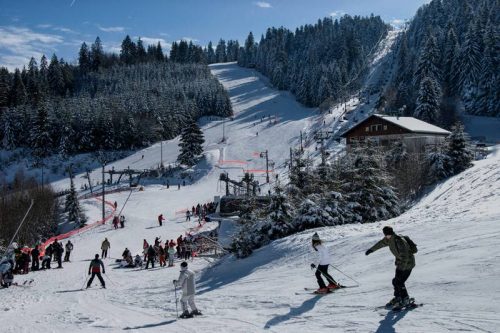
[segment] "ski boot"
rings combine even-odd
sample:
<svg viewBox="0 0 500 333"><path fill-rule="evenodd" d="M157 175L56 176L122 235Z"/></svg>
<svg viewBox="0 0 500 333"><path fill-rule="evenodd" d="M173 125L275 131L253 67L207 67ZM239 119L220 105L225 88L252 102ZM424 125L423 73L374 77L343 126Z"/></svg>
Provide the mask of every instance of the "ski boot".
<svg viewBox="0 0 500 333"><path fill-rule="evenodd" d="M328 288L326 287L324 288L320 288L313 292L316 294L326 294L330 292Z"/></svg>
<svg viewBox="0 0 500 333"><path fill-rule="evenodd" d="M338 289L341 288L341 285L336 283L331 283L326 287L330 290Z"/></svg>
<svg viewBox="0 0 500 333"><path fill-rule="evenodd" d="M385 304L386 308L391 308L397 303L397 299L398 298L394 297L387 303Z"/></svg>
<svg viewBox="0 0 500 333"><path fill-rule="evenodd" d="M193 310L190 314L193 316L198 316L202 315L201 311L200 311L196 309L197 310Z"/></svg>
<svg viewBox="0 0 500 333"><path fill-rule="evenodd" d="M186 319L188 318L192 318L193 316L194 315L190 314L188 310L184 311L179 317L180 318Z"/></svg>

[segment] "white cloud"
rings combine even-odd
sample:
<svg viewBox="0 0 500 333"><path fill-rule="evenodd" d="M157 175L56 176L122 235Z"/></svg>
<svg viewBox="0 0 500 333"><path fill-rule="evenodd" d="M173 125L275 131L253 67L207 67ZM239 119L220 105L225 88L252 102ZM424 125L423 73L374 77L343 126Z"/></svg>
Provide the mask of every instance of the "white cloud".
<svg viewBox="0 0 500 333"><path fill-rule="evenodd" d="M70 33L77 34L79 33L71 29L63 27L54 27L53 30L62 32L66 33Z"/></svg>
<svg viewBox="0 0 500 333"><path fill-rule="evenodd" d="M259 2L254 2L255 5L261 8L272 8L272 5L270 3L262 1L257 1Z"/></svg>
<svg viewBox="0 0 500 333"><path fill-rule="evenodd" d="M5 66L12 70L26 65L31 57L40 58L42 54L49 54L56 51L56 46L64 42L64 38L58 35L39 33L27 28L11 26L0 26L0 65Z"/></svg>
<svg viewBox="0 0 500 333"><path fill-rule="evenodd" d="M398 28L402 26L403 26L406 21L403 19L392 19L390 22L391 25L397 28Z"/></svg>
<svg viewBox="0 0 500 333"><path fill-rule="evenodd" d="M167 47L168 48L170 48L171 44L166 41L166 40L162 38L148 37L140 37L144 44L145 45L154 45L156 46L158 42L160 42L163 49ZM139 37L135 37L136 39Z"/></svg>
<svg viewBox="0 0 500 333"><path fill-rule="evenodd" d="M191 37L183 37L179 40L177 41L180 42L182 40L189 42L191 42L195 43L199 42L199 40Z"/></svg>
<svg viewBox="0 0 500 333"><path fill-rule="evenodd" d="M38 24L36 27L38 28L47 29L52 27L52 25L50 24Z"/></svg>
<svg viewBox="0 0 500 333"><path fill-rule="evenodd" d="M97 25L98 29L105 32L122 32L126 30L126 28L124 27L119 26L109 27L103 27L99 25Z"/></svg>
<svg viewBox="0 0 500 333"><path fill-rule="evenodd" d="M334 11L330 13L330 16L333 17L338 17L336 16L340 17L345 15L347 13L341 10L336 10L338 11Z"/></svg>

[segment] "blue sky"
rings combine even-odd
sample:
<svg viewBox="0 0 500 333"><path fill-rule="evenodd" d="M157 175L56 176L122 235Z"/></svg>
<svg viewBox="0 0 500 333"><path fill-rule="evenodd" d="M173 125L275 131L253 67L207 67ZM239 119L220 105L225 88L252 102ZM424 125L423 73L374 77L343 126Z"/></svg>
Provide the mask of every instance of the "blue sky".
<svg viewBox="0 0 500 333"><path fill-rule="evenodd" d="M0 65L12 69L26 64L30 57L35 56L38 60L43 53L49 57L54 53L70 62L75 61L78 50L82 42L92 43L98 35L101 39L106 51L118 52L122 39L128 34L135 39L140 36L146 44L161 41L165 51L169 49L170 43L182 39L187 39L204 46L211 40L216 43L219 38L243 41L251 30L258 40L269 26L283 26L293 29L301 25L315 23L317 19L329 16L338 17L346 13L352 15L380 15L385 21L398 23L411 18L419 7L429 0L265 0L259 1L239 0L76 0L0 0Z"/></svg>

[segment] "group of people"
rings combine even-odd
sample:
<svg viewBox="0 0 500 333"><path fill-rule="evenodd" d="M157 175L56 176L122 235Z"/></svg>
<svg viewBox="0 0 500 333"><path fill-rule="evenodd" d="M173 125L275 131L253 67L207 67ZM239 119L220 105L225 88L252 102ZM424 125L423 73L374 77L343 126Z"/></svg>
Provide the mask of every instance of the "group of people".
<svg viewBox="0 0 500 333"><path fill-rule="evenodd" d="M120 228L124 228L125 222L125 216L121 215L122 216L115 215L113 218L113 225L114 229L118 229L120 225Z"/></svg>
<svg viewBox="0 0 500 333"><path fill-rule="evenodd" d="M384 238L378 242L364 253L368 255L384 247L388 247L396 259L395 263L396 267L395 276L392 282L394 289L394 297L386 304L394 309L400 309L408 305L412 302L407 291L405 284L415 266L415 259L414 254L417 253L417 245L407 236L402 236L395 233L392 227L386 226L383 229ZM324 294L329 292L334 289L343 287L334 280L332 276L328 273L328 268L331 263L330 255L328 249L324 246L322 241L316 232L312 238L312 246L319 256L319 265L311 264L311 268L316 268L315 275L320 288L314 292L318 294ZM328 285L324 282L323 277L327 280Z"/></svg>
<svg viewBox="0 0 500 333"><path fill-rule="evenodd" d="M202 205L199 202L196 206L192 206L191 210L190 208L186 209L186 221L190 221L192 216L194 217L198 217L198 222L201 226L201 221L209 221L208 214L215 213L216 208L216 204L214 202L210 202Z"/></svg>
<svg viewBox="0 0 500 333"><path fill-rule="evenodd" d="M43 269L52 269L51 265L52 261L57 261L57 268L63 268L62 262L69 262L71 254L74 246L70 240L64 245L62 241L55 240L46 247L43 252L41 244L36 244L32 250L22 250L15 242L11 244L8 251L9 255L2 260L2 268L0 272L0 283L3 287L7 287L12 284L14 274L27 274L31 271L35 271Z"/></svg>

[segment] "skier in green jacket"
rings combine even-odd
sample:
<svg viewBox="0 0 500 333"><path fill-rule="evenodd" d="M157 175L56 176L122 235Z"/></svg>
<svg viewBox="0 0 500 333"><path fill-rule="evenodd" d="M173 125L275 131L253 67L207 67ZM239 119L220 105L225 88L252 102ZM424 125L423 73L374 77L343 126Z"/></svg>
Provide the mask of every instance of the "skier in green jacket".
<svg viewBox="0 0 500 333"><path fill-rule="evenodd" d="M388 226L383 227L384 238L367 250L365 254L368 255L373 252L384 247L389 246L390 250L395 257L396 270L394 279L392 281L394 288L394 298L386 305L396 308L400 308L410 304L410 299L405 284L406 281L409 277L415 265L415 260L412 248L405 237L395 234L392 228Z"/></svg>

